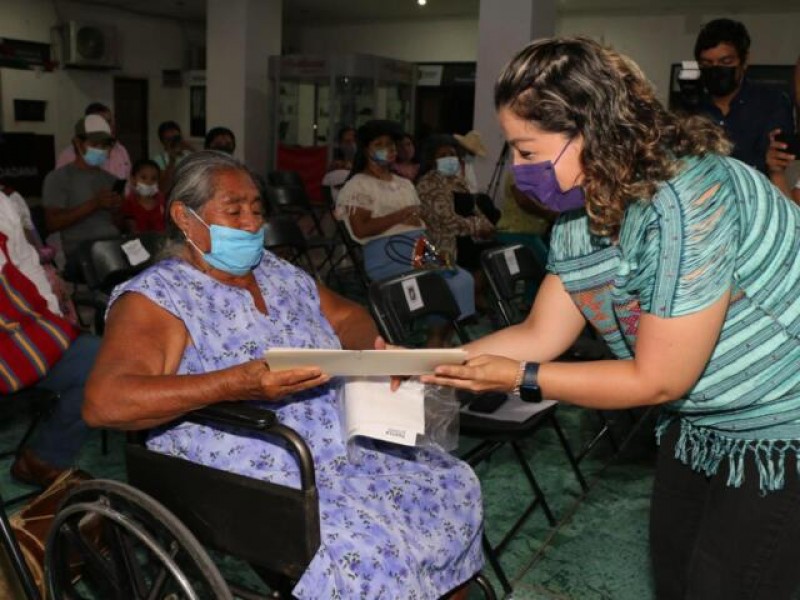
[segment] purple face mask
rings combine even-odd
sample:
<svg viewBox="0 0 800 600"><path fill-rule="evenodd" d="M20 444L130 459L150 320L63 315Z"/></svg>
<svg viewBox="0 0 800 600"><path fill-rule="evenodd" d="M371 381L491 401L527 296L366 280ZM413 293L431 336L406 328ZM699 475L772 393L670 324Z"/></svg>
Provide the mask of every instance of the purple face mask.
<svg viewBox="0 0 800 600"><path fill-rule="evenodd" d="M566 191L561 190L555 172L555 166L572 140L569 140L553 163L548 160L532 164L512 165L512 171L516 186L521 192L554 212L565 212L583 207L585 203L585 196L581 186L576 186Z"/></svg>

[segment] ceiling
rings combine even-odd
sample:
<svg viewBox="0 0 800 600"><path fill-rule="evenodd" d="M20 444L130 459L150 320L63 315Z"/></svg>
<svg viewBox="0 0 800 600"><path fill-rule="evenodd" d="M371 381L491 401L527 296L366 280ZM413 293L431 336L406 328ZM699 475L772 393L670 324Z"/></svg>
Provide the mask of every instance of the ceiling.
<svg viewBox="0 0 800 600"><path fill-rule="evenodd" d="M363 22L390 20L408 20L450 17L477 17L480 0L427 0L426 6L419 6L415 0L284 0L284 11L286 22L291 25L308 23ZM758 4L750 0L557 0L560 14L592 13L688 13L715 12L721 14L734 14L738 12L800 12L800 2L796 0L759 0ZM205 21L207 0L76 0L82 3L117 7L135 13L168 17L188 21Z"/></svg>

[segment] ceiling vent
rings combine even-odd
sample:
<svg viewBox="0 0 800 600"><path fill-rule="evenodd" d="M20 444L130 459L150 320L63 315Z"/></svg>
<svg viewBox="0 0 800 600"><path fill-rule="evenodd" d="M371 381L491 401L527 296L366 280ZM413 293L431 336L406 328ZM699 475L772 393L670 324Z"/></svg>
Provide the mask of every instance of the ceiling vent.
<svg viewBox="0 0 800 600"><path fill-rule="evenodd" d="M115 27L110 25L99 25L83 22L69 21L64 28L64 66L73 68L94 69L112 69L119 68L118 59L117 32Z"/></svg>

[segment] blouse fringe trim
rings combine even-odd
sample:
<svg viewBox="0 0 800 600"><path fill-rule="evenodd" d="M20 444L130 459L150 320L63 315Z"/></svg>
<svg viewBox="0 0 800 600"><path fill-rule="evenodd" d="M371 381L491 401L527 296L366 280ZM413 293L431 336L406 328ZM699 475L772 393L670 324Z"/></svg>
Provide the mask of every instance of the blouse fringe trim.
<svg viewBox="0 0 800 600"><path fill-rule="evenodd" d="M747 440L731 438L711 429L694 426L690 421L677 415L662 415L656 427L656 437L659 444L664 433L676 418L680 418L680 433L675 446L674 457L694 470L710 477L716 474L723 460L728 460L729 470L727 485L734 488L740 488L744 480L744 465L747 452L752 452L759 475L759 485L762 496L768 492L782 490L785 484L785 460L787 453L794 452L797 458L797 471L800 478L800 440Z"/></svg>

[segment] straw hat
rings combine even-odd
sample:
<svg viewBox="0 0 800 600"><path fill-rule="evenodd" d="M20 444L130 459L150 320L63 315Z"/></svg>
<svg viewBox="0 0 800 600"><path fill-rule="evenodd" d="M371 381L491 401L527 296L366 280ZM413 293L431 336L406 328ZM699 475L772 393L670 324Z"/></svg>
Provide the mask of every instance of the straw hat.
<svg viewBox="0 0 800 600"><path fill-rule="evenodd" d="M487 156L487 150L478 131L472 130L465 135L453 134L453 136L460 145L466 150L472 154L482 157Z"/></svg>

